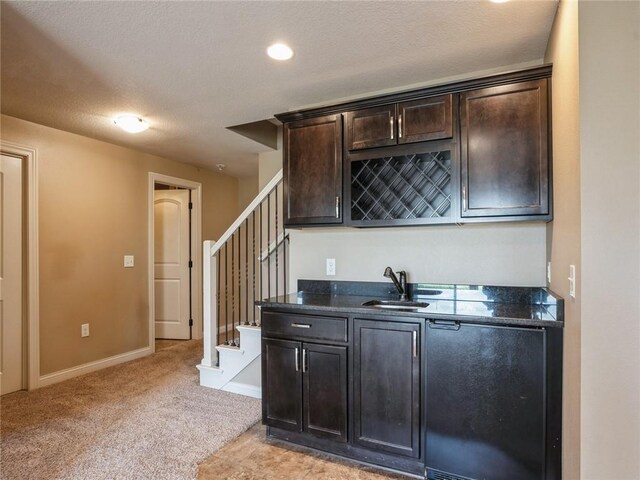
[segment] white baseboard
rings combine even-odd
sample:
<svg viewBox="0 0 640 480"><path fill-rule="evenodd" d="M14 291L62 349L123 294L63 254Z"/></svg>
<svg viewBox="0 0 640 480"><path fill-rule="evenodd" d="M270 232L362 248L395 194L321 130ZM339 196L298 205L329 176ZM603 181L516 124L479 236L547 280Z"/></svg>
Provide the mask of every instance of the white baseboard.
<svg viewBox="0 0 640 480"><path fill-rule="evenodd" d="M62 370L48 374L39 377L37 388L46 386L99 370L105 368L122 363L146 356L152 353L154 349L150 346L110 357L92 362Z"/></svg>
<svg viewBox="0 0 640 480"><path fill-rule="evenodd" d="M234 382L233 381L226 384L223 388L224 391L226 391L243 395L255 398L260 399L262 398L261 393L261 388L253 385L246 384Z"/></svg>

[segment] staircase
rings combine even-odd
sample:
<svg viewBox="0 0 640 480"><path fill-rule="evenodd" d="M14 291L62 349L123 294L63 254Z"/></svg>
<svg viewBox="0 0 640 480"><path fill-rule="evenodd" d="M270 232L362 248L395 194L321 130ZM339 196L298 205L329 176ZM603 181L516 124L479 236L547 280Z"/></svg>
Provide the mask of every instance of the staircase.
<svg viewBox="0 0 640 480"><path fill-rule="evenodd" d="M265 187L218 241L205 241L203 258L204 346L203 359L198 366L201 385L254 397L261 398L260 376L261 335L259 310L254 304L256 300L286 294L287 287L288 238L282 224L282 169Z"/></svg>

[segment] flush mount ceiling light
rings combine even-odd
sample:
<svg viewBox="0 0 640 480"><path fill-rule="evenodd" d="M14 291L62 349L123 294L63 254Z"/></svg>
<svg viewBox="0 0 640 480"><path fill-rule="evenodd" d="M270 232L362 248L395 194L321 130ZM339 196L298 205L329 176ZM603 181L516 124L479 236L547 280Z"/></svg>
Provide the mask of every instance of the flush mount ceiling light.
<svg viewBox="0 0 640 480"><path fill-rule="evenodd" d="M125 131L131 133L138 133L143 131L149 128L149 123L144 120L143 119L131 114L123 114L125 115L120 115L114 119L114 123L119 127Z"/></svg>
<svg viewBox="0 0 640 480"><path fill-rule="evenodd" d="M268 47L267 52L268 56L276 60L284 61L289 59L293 57L293 52L291 48L285 44L281 43L276 43Z"/></svg>

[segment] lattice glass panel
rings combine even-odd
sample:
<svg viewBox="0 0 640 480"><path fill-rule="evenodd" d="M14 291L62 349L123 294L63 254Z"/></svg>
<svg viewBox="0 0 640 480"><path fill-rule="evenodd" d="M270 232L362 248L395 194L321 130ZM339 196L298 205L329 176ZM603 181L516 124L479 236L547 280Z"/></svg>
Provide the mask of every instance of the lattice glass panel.
<svg viewBox="0 0 640 480"><path fill-rule="evenodd" d="M351 165L351 219L356 220L391 220L436 218L449 216L451 208L451 184L452 164L450 151L441 151L354 161Z"/></svg>

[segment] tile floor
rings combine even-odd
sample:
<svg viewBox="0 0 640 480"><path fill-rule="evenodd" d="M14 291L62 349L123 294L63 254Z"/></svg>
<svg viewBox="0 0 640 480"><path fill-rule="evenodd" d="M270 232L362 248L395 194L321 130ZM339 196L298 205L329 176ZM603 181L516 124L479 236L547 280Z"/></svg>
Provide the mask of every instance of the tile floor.
<svg viewBox="0 0 640 480"><path fill-rule="evenodd" d="M397 475L319 453L292 446L285 446L280 443L270 441L265 438L265 427L259 423L204 461L199 465L197 480L225 479L234 480L296 480L300 479L341 480L365 480L406 479L411 477Z"/></svg>

